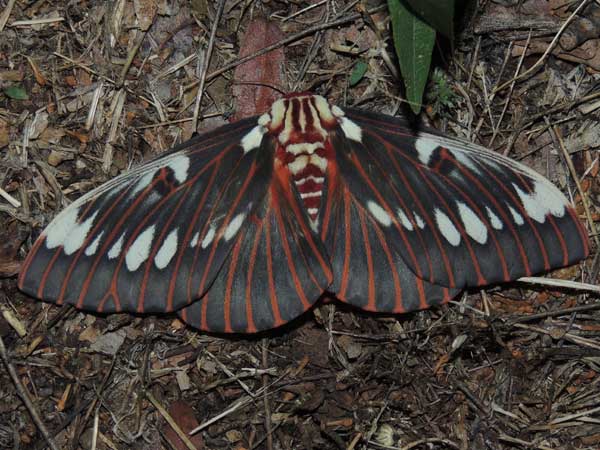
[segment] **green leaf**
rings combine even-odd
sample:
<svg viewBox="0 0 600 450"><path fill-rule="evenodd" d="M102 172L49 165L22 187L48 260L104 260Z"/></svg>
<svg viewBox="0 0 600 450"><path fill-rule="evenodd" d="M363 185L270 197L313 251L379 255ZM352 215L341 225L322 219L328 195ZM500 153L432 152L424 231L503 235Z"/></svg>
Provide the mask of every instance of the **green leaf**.
<svg viewBox="0 0 600 450"><path fill-rule="evenodd" d="M26 100L30 99L26 91L22 87L18 86L11 86L4 89L4 91L5 95L10 98L16 100Z"/></svg>
<svg viewBox="0 0 600 450"><path fill-rule="evenodd" d="M429 72L433 47L435 40L435 30L407 10L400 0L387 0L390 12L395 49L399 60L401 73L405 83L407 99L414 113L418 114L421 107L423 94Z"/></svg>
<svg viewBox="0 0 600 450"><path fill-rule="evenodd" d="M360 60L355 64L350 76L349 83L350 86L354 86L360 82L366 73L368 69L368 65L364 60Z"/></svg>
<svg viewBox="0 0 600 450"><path fill-rule="evenodd" d="M454 14L455 8L455 0L403 0L413 14L428 24L437 31L443 34L451 40L453 37Z"/></svg>

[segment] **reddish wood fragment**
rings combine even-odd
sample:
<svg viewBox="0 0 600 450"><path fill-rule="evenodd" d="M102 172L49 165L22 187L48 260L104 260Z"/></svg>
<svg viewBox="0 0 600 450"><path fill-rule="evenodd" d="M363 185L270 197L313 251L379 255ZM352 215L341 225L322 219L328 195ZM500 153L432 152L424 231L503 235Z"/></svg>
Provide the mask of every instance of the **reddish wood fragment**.
<svg viewBox="0 0 600 450"><path fill-rule="evenodd" d="M283 84L283 68L285 64L285 56L282 48L278 48L264 55L258 57L238 66L235 71L234 78L233 94L236 99L236 113L231 121L236 121L246 117L258 114L268 110L272 102L281 97L280 93L270 87L259 85L263 83L280 88ZM240 40L240 58L249 55L284 38L283 33L276 24L263 19L254 19L249 25Z"/></svg>
<svg viewBox="0 0 600 450"><path fill-rule="evenodd" d="M36 62L31 58L27 57L27 59L33 72L35 78L37 83L42 86L46 85L47 81Z"/></svg>
<svg viewBox="0 0 600 450"><path fill-rule="evenodd" d="M77 79L72 75L67 75L65 78L65 80L66 84L72 87L76 87L78 84Z"/></svg>
<svg viewBox="0 0 600 450"><path fill-rule="evenodd" d="M189 436L188 433L199 425L195 417L195 412L189 404L184 401L180 400L171 404L169 408L169 413L173 419L197 449L201 449L205 448L201 434L197 434L193 436ZM174 449L181 450L188 450L188 448L173 429L166 422L162 429L164 436L169 442Z"/></svg>
<svg viewBox="0 0 600 450"><path fill-rule="evenodd" d="M88 143L90 138L88 133L84 131L72 130L65 130L66 134L70 135L78 140L82 143Z"/></svg>

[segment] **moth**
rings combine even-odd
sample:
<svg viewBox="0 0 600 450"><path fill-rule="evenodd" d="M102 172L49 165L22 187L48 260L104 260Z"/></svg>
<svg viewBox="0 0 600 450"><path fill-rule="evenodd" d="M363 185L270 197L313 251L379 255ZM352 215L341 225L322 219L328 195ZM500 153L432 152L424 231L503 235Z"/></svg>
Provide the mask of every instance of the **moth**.
<svg viewBox="0 0 600 450"><path fill-rule="evenodd" d="M157 158L111 180L73 202L50 223L34 244L19 275L18 288L34 297L95 312L175 313L192 327L215 332L251 333L278 327L307 311L325 293L364 310L400 314L447 302L464 288L506 282L577 262L589 254L587 234L572 205L552 183L526 166L476 145L424 130L416 130L401 118L331 105L323 96L297 92L274 102L269 112L225 126L184 143Z"/></svg>

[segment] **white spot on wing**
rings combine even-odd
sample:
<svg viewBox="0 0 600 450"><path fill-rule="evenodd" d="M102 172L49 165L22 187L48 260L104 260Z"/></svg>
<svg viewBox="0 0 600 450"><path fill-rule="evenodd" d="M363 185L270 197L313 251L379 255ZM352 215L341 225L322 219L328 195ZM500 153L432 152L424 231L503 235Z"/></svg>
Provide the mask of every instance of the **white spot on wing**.
<svg viewBox="0 0 600 450"><path fill-rule="evenodd" d="M208 247L212 242L215 236L216 228L214 225L211 225L204 238L201 244L201 248L204 249Z"/></svg>
<svg viewBox="0 0 600 450"><path fill-rule="evenodd" d="M358 142L362 142L362 130L357 124L345 117L341 117L339 120L342 130L347 138Z"/></svg>
<svg viewBox="0 0 600 450"><path fill-rule="evenodd" d="M508 205L509 211L511 214L516 224L519 225L519 226L524 224L524 220L523 218L512 206Z"/></svg>
<svg viewBox="0 0 600 450"><path fill-rule="evenodd" d="M444 237L451 245L456 246L460 245L461 238L460 234L458 230L451 220L445 213L440 210L436 208L434 212L434 215L438 228Z"/></svg>
<svg viewBox="0 0 600 450"><path fill-rule="evenodd" d="M419 159L424 165L429 165L432 153L437 147L445 147L456 159L460 163L471 170L476 173L480 173L480 171L476 164L472 159L468 152L464 150L461 146L469 146L467 142L464 143L458 140L444 137L427 134L420 134L415 143L415 147L417 150ZM453 175L461 175L460 172L453 172Z"/></svg>
<svg viewBox="0 0 600 450"><path fill-rule="evenodd" d="M490 208L486 206L486 212L490 220L490 223L493 228L497 230L501 230L503 227L503 225L500 219Z"/></svg>
<svg viewBox="0 0 600 450"><path fill-rule="evenodd" d="M184 183L187 179L190 162L190 160L187 156L183 155L177 155L168 162L167 166L173 170L176 180L180 183Z"/></svg>
<svg viewBox="0 0 600 450"><path fill-rule="evenodd" d="M190 247L196 247L196 244L197 246L199 240L200 232L196 232L193 237L191 241L190 242Z"/></svg>
<svg viewBox="0 0 600 450"><path fill-rule="evenodd" d="M433 139L428 137L421 136L416 139L415 143L415 147L418 153L418 157L422 164L428 165L431 157L431 155L436 148L439 147L439 143Z"/></svg>
<svg viewBox="0 0 600 450"><path fill-rule="evenodd" d="M331 109L331 111L333 114L335 116L339 118L340 117L344 117L345 115L344 111L336 105L333 105Z"/></svg>
<svg viewBox="0 0 600 450"><path fill-rule="evenodd" d="M178 237L177 229L174 229L169 233L167 237L163 242L159 250L156 254L154 260L155 264L158 269L164 269L169 263L177 251Z"/></svg>
<svg viewBox="0 0 600 450"><path fill-rule="evenodd" d="M83 223L77 224L72 228L66 237L64 244L63 250L66 255L70 255L76 251L82 246L85 241L95 219L99 211L96 211L93 215L86 219Z"/></svg>
<svg viewBox="0 0 600 450"><path fill-rule="evenodd" d="M142 263L146 261L150 253L154 238L155 229L155 225L152 225L139 234L127 251L125 258L126 265L129 271L134 271L138 269Z"/></svg>
<svg viewBox="0 0 600 450"><path fill-rule="evenodd" d="M310 222L311 230L312 228L313 232L318 233L319 229L319 219L318 217L313 221L311 218Z"/></svg>
<svg viewBox="0 0 600 450"><path fill-rule="evenodd" d="M245 218L245 213L240 213L234 217L229 223L226 228L223 235L225 240L228 241L232 239L236 235L243 223Z"/></svg>
<svg viewBox="0 0 600 450"><path fill-rule="evenodd" d="M105 231L101 231L92 242L86 249L84 253L85 253L86 256L91 256L95 254L98 248L101 239Z"/></svg>
<svg viewBox="0 0 600 450"><path fill-rule="evenodd" d="M399 218L401 223L407 230L411 231L415 230L411 222L406 214L402 209L398 209L397 213L398 217Z"/></svg>
<svg viewBox="0 0 600 450"><path fill-rule="evenodd" d="M507 159L496 154L482 147L466 141L459 139L433 135L426 133L421 133L415 144L418 150L420 161L427 165L434 148L441 146L447 148L459 162L476 173L481 173L479 168L473 159L484 160L487 164L494 165L493 159ZM421 151L423 156L421 159Z"/></svg>
<svg viewBox="0 0 600 450"><path fill-rule="evenodd" d="M150 170L141 177L134 188L132 189L131 194L132 196L145 189L149 186L153 179L155 172L155 170Z"/></svg>
<svg viewBox="0 0 600 450"><path fill-rule="evenodd" d="M486 226L472 209L462 202L458 201L457 204L459 213L467 234L475 241L480 244L485 244L488 238L488 234Z"/></svg>
<svg viewBox="0 0 600 450"><path fill-rule="evenodd" d="M113 259L119 256L121 252L124 241L124 239L125 233L122 233L118 240L113 244L109 251L107 255L109 259Z"/></svg>
<svg viewBox="0 0 600 450"><path fill-rule="evenodd" d="M48 226L43 233L46 237L45 244L48 249L52 249L64 244L67 238L74 228L77 227L77 220L79 212L79 208L71 206L67 208L58 215Z"/></svg>
<svg viewBox="0 0 600 450"><path fill-rule="evenodd" d="M467 153L455 147L448 147L452 152L456 159L463 165L467 167L477 174L481 173L479 169L470 156L467 155Z"/></svg>
<svg viewBox="0 0 600 450"><path fill-rule="evenodd" d="M519 197L527 214L533 219L540 223L545 223L546 215L551 214L557 217L563 217L565 213L565 207L567 202L563 195L552 185L545 180L536 180L534 183L534 188L532 193L527 193L522 190L514 182L512 185Z"/></svg>
<svg viewBox="0 0 600 450"><path fill-rule="evenodd" d="M381 224L385 226L391 226L392 220L388 213L378 204L373 201L367 201L367 207L370 212L375 219Z"/></svg>
<svg viewBox="0 0 600 450"><path fill-rule="evenodd" d="M518 195L522 203L526 213L533 219L541 223L545 222L545 218L547 209L542 203L537 200L535 192L529 194L520 189L521 188L514 183L512 183L513 188Z"/></svg>
<svg viewBox="0 0 600 450"><path fill-rule="evenodd" d="M425 223L423 219L417 213L413 211L413 216L417 225L420 229L423 229L425 227Z"/></svg>
<svg viewBox="0 0 600 450"><path fill-rule="evenodd" d="M535 187L536 197L541 203L545 205L549 213L556 217L560 218L564 216L566 212L566 208L569 204L569 203L565 196L552 184L547 179L541 178L535 182Z"/></svg>
<svg viewBox="0 0 600 450"><path fill-rule="evenodd" d="M269 124L271 120L271 116L267 113L265 113L261 115L258 120L258 124L265 127Z"/></svg>
<svg viewBox="0 0 600 450"><path fill-rule="evenodd" d="M146 209L148 210L155 204L159 201L161 200L162 196L155 190L154 190L148 194L144 200L143 204Z"/></svg>
<svg viewBox="0 0 600 450"><path fill-rule="evenodd" d="M243 137L241 141L241 145L245 153L246 153L256 148L258 148L266 131L266 128L260 125L257 125L249 132Z"/></svg>

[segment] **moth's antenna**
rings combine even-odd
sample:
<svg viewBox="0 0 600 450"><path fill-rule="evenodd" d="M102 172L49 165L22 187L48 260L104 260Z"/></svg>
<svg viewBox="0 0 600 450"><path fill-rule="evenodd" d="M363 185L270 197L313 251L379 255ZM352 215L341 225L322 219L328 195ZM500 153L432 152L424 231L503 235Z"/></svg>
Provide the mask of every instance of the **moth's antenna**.
<svg viewBox="0 0 600 450"><path fill-rule="evenodd" d="M275 85L270 83L259 81L234 81L233 84L236 85L251 85L267 87L276 91L283 95L287 95L289 92L286 91L286 90Z"/></svg>

